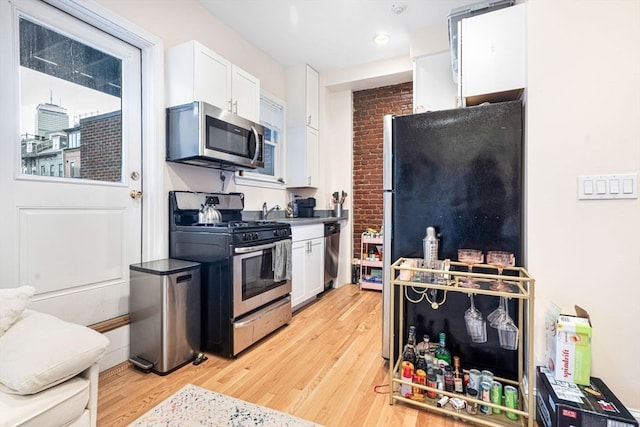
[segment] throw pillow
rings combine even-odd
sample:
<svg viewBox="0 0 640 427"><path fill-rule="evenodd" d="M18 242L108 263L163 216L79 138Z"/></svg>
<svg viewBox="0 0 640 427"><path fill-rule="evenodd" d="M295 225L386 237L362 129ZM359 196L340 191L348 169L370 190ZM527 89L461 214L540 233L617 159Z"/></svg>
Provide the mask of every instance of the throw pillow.
<svg viewBox="0 0 640 427"><path fill-rule="evenodd" d="M21 286L21 287L5 289L0 289L0 337L4 334L18 318L30 302L35 290L33 286Z"/></svg>
<svg viewBox="0 0 640 427"><path fill-rule="evenodd" d="M99 360L104 354L109 343L108 337L88 327L68 322L47 314L31 310L25 310L21 317L14 324L0 339L0 380L2 391L22 395L33 394L65 381L83 371Z"/></svg>

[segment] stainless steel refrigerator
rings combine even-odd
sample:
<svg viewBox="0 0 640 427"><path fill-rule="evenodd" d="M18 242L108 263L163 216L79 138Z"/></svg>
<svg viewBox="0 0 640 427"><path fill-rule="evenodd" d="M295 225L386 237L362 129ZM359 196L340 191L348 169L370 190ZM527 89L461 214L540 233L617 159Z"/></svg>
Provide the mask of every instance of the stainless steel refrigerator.
<svg viewBox="0 0 640 427"><path fill-rule="evenodd" d="M389 319L390 297L389 266L400 257L423 258L423 239L429 226L435 227L439 240L438 258L457 260L457 248L510 251L515 254L516 265L523 266L523 108L520 100L494 104L401 116L384 116L384 180L383 184L384 218L384 267L382 356L389 358L389 336L407 335L407 331L391 330ZM447 332L447 346L454 355L460 355L464 367L481 366L509 376L517 369L517 354L500 350L496 331L488 331L489 342L479 345L472 344L466 335L463 318L464 311L469 307L469 297L451 291L446 303L436 310L426 307L426 303L405 305L405 330L410 323L417 327L419 341L425 333L435 342L439 332ZM497 298L475 297L476 306L486 315L497 306ZM510 299L510 311L514 314L517 302Z"/></svg>

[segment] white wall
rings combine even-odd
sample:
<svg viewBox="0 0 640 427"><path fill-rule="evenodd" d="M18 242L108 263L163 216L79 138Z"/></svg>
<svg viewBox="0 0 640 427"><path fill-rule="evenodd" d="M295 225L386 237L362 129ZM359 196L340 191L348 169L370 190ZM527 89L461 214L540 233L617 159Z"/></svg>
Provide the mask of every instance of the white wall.
<svg viewBox="0 0 640 427"><path fill-rule="evenodd" d="M344 191L348 194L342 209L348 209L351 216L353 211L352 160L352 145L351 141L352 129L352 92L348 90L337 92L325 91L321 121L322 140L320 158L324 178L322 186L326 191L328 199L334 191ZM336 284L341 285L350 282L351 276L353 221L341 222L340 264Z"/></svg>
<svg viewBox="0 0 640 427"><path fill-rule="evenodd" d="M640 313L640 279L637 272L640 261L640 201L633 200L577 201L577 176L585 174L640 173L640 2L624 0L537 0L528 2L528 48L527 153L527 237L528 270L536 278L536 363L542 364L544 311L552 301L571 312L575 303L588 310L593 323L592 375L603 379L629 408L640 408L640 329L637 325L637 317Z"/></svg>

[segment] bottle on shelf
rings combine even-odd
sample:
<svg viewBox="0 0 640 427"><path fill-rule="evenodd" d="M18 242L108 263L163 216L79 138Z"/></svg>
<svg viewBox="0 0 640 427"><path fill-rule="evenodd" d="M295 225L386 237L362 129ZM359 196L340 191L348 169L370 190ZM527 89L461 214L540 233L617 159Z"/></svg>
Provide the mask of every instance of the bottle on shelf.
<svg viewBox="0 0 640 427"><path fill-rule="evenodd" d="M424 349L419 349L418 351L418 355L415 367L416 372L421 369L422 370L426 373L427 372L429 367L426 360L425 353Z"/></svg>
<svg viewBox="0 0 640 427"><path fill-rule="evenodd" d="M453 368L450 366L445 366L444 373L444 390L448 392L453 393L454 391L455 383L454 379Z"/></svg>
<svg viewBox="0 0 640 427"><path fill-rule="evenodd" d="M416 339L416 331L415 326L410 326L409 331L408 338L402 355L403 361L407 362L411 362L414 367L417 360L415 349Z"/></svg>
<svg viewBox="0 0 640 427"><path fill-rule="evenodd" d="M465 392L464 383L464 375L460 366L460 356L453 356L454 372L454 391L461 394Z"/></svg>
<svg viewBox="0 0 640 427"><path fill-rule="evenodd" d="M422 350L426 351L425 352L425 356L429 351L430 349L429 345L430 341L430 339L429 335L425 334L424 336L423 334L423 340L416 345L416 349L418 352Z"/></svg>
<svg viewBox="0 0 640 427"><path fill-rule="evenodd" d="M451 354L446 347L446 335L443 331L439 335L439 345L435 351L435 356L441 369L444 369L445 366L451 365Z"/></svg>
<svg viewBox="0 0 640 427"><path fill-rule="evenodd" d="M412 370L410 366L406 366L403 368L402 379L403 381L412 382L413 375ZM400 389L400 393L402 397L410 398L412 394L412 386L405 384L401 384Z"/></svg>

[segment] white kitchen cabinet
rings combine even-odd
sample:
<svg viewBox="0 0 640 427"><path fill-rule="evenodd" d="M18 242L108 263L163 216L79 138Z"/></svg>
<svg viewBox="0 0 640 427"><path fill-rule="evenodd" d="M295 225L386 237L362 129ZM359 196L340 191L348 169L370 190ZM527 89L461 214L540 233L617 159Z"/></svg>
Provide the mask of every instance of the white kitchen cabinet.
<svg viewBox="0 0 640 427"><path fill-rule="evenodd" d="M260 83L259 79L238 67L232 64L231 95L231 109L234 114L245 118L255 123L260 123Z"/></svg>
<svg viewBox="0 0 640 427"><path fill-rule="evenodd" d="M287 84L287 121L289 125L295 127L303 125L319 130L319 73L308 65L300 65L286 70Z"/></svg>
<svg viewBox="0 0 640 427"><path fill-rule="evenodd" d="M258 79L230 62L197 41L191 41L171 48L167 52L166 67L166 84L167 106L181 105L197 101L203 101L248 119L255 122L259 122L260 83Z"/></svg>
<svg viewBox="0 0 640 427"><path fill-rule="evenodd" d="M324 290L324 224L308 225L292 226L292 289L291 293L292 307L294 310L313 300L320 293Z"/></svg>
<svg viewBox="0 0 640 427"><path fill-rule="evenodd" d="M319 158L319 75L314 69L307 65L297 66L287 70L287 121L288 125L287 140L287 187L318 187Z"/></svg>
<svg viewBox="0 0 640 427"><path fill-rule="evenodd" d="M526 85L526 4L520 4L461 20L460 68L461 72L460 89L465 105L475 105L487 101L502 101L518 99Z"/></svg>
<svg viewBox="0 0 640 427"><path fill-rule="evenodd" d="M319 149L319 131L308 126L289 127L288 136L287 159L287 173L288 177L287 182L287 187L309 187L318 188L318 183L319 165L318 161Z"/></svg>
<svg viewBox="0 0 640 427"><path fill-rule="evenodd" d="M413 59L413 97L414 113L451 109L456 107L457 86L451 77L451 71L450 56L449 52L439 52L439 53L421 56Z"/></svg>

